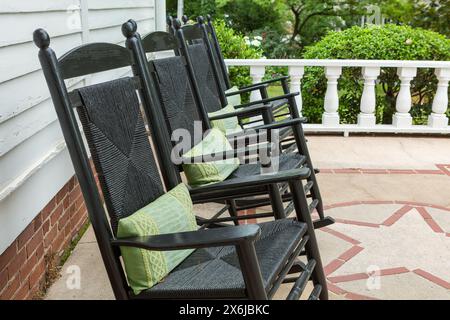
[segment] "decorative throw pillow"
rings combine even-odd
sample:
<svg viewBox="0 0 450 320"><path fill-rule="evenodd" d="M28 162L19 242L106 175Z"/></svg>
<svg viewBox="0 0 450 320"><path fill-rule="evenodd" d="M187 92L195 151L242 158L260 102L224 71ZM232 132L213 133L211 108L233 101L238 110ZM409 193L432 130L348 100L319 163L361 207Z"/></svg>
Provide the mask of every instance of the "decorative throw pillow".
<svg viewBox="0 0 450 320"><path fill-rule="evenodd" d="M179 185L146 206L142 208L130 216L119 220L117 236L119 238L156 235L160 234L175 233L189 231L193 231L198 229L193 211L193 206L188 189L183 183ZM162 280L166 276L189 255L193 252L193 249L169 251L152 251L138 248L126 247L120 247L128 281L134 293L138 294L142 291L150 288Z"/></svg>
<svg viewBox="0 0 450 320"><path fill-rule="evenodd" d="M231 117L217 120L212 120L211 123L212 127L218 129L227 135L235 133L242 132L243 130L239 123L237 116L233 116L235 117ZM211 117L225 114L235 112L235 107L234 109L233 105L229 104L224 108L218 111L210 113L208 113L208 116Z"/></svg>
<svg viewBox="0 0 450 320"><path fill-rule="evenodd" d="M225 180L228 176L238 168L240 163L238 158L232 158L230 159L226 159L208 162L183 164L183 169L189 184L195 186L218 182ZM232 147L224 134L219 130L213 127L203 140L182 156L185 158L198 157L198 156L215 154L225 151L233 150Z"/></svg>
<svg viewBox="0 0 450 320"><path fill-rule="evenodd" d="M238 106L238 105L242 104L240 94L236 94L236 95L227 96L227 101L234 106ZM240 90L239 89L237 86L234 86L227 90L225 90L225 94L232 93Z"/></svg>

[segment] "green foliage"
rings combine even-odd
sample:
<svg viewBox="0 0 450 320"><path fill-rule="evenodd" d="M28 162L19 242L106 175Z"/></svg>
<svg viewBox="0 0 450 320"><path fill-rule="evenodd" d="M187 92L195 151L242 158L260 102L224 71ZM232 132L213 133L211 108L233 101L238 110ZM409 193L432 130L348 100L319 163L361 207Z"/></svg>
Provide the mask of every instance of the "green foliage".
<svg viewBox="0 0 450 320"><path fill-rule="evenodd" d="M243 35L235 31L231 28L222 20L215 20L214 24L219 42L225 59L257 59L262 57L262 50L257 47L252 46L248 43ZM246 67L229 67L229 73L231 82L238 87L251 84L251 79L249 73L249 69Z"/></svg>
<svg viewBox="0 0 450 320"><path fill-rule="evenodd" d="M226 1L226 2L221 9L221 11L232 24L233 28L241 32L245 33L266 27L276 30L282 30L285 19L285 15L286 9L282 0L235 0L231 1Z"/></svg>
<svg viewBox="0 0 450 320"><path fill-rule="evenodd" d="M274 59L279 59L300 58L302 49L296 41L291 41L290 36L284 32L277 31L269 27L267 27L255 31L250 35L254 37L260 36L262 39L261 44L261 48L267 58Z"/></svg>
<svg viewBox="0 0 450 320"><path fill-rule="evenodd" d="M190 19L195 20L197 16L209 14L214 15L219 13L220 7L223 3L223 0L190 0L188 1L184 1L184 14L187 15ZM166 0L166 7L167 13L175 17L177 13L177 4L178 0ZM163 0L156 0L161 1Z"/></svg>
<svg viewBox="0 0 450 320"><path fill-rule="evenodd" d="M307 48L304 55L304 59L357 59L398 60L438 60L447 61L450 57L450 40L443 36L434 32L406 26L390 25L383 26L353 27L341 32L331 32L316 44ZM339 80L340 105L338 109L342 123L355 123L359 109L363 86L363 81L360 68L343 68L342 75ZM305 70L302 89L303 101L303 114L308 117L311 122L320 123L323 110L323 105L327 82L322 67L310 67ZM412 113L416 124L422 124L426 122L426 117L431 111L432 99L436 90L436 80L432 69L424 69L420 68L411 84L411 88L413 103ZM395 109L396 96L399 90L399 84L396 68L383 68L376 87L376 115L378 123L390 123Z"/></svg>
<svg viewBox="0 0 450 320"><path fill-rule="evenodd" d="M197 16L202 15L210 14L217 18L224 19L231 24L235 30L244 33L250 32L265 27L269 27L276 30L282 30L286 21L286 8L284 4L284 0L190 0L184 2L184 14L188 16L191 20L195 20ZM177 8L177 0L167 0L167 13L176 16Z"/></svg>
<svg viewBox="0 0 450 320"><path fill-rule="evenodd" d="M447 36L450 36L450 0L431 0L427 1L419 0L381 0L377 2L382 12L387 18L400 23L407 24L413 27L419 27L438 32Z"/></svg>

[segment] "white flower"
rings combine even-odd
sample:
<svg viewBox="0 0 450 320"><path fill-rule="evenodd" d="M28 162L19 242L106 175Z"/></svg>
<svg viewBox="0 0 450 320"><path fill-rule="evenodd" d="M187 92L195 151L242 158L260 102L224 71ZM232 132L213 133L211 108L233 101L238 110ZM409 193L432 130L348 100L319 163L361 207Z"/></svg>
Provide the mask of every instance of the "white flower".
<svg viewBox="0 0 450 320"><path fill-rule="evenodd" d="M261 44L262 43L258 40L255 39L251 41L251 45L257 47L259 47Z"/></svg>
<svg viewBox="0 0 450 320"><path fill-rule="evenodd" d="M260 36L255 36L254 39L261 41L264 39Z"/></svg>
<svg viewBox="0 0 450 320"><path fill-rule="evenodd" d="M407 39L405 42L406 45L411 45L413 43L412 39Z"/></svg>

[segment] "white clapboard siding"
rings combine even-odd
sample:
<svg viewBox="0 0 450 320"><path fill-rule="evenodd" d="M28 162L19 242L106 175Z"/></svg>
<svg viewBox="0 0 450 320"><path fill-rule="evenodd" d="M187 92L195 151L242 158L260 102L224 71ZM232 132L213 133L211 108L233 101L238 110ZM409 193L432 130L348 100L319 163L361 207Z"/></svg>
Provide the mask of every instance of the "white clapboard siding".
<svg viewBox="0 0 450 320"><path fill-rule="evenodd" d="M130 9L137 8L153 8L155 1L153 0L115 0L111 1L97 0L88 0L88 6L89 10L108 9L117 9L132 8ZM156 1L162 1L158 0Z"/></svg>
<svg viewBox="0 0 450 320"><path fill-rule="evenodd" d="M89 25L91 30L92 30L114 26L120 26L129 19L132 18L138 22L147 19L152 13L151 8L133 8L135 9L122 10L124 9L101 10L89 10Z"/></svg>
<svg viewBox="0 0 450 320"><path fill-rule="evenodd" d="M45 130L41 130L34 135L19 144L13 149L2 157L2 174L0 177L0 188L5 188L10 183L22 175L24 172L23 168L28 168L31 170L34 165L47 155L48 151L62 141L62 133L58 122L56 121L48 126ZM33 154L30 156L30 150L33 150ZM20 185L23 181L17 181Z"/></svg>
<svg viewBox="0 0 450 320"><path fill-rule="evenodd" d="M31 42L27 42L0 48L0 84L5 81L9 80L40 69L39 61L37 58L38 48ZM51 45L57 53L61 52L65 52L71 48L81 44L81 33L71 34L66 36L52 37L51 41Z"/></svg>
<svg viewBox="0 0 450 320"><path fill-rule="evenodd" d="M9 31L14 25L14 32L5 32L0 39L0 253L4 251L74 173L44 77L37 56L38 50L32 42L32 32L39 27L46 29L51 37L51 45L58 57L73 48L86 42L109 42L123 45L125 40L121 32L121 24L131 18L138 22L138 31L144 34L155 30L155 0L14 0L0 0L0 29ZM85 84L95 83L130 74L128 68L67 80L69 90ZM161 13L159 19L164 19L165 13Z"/></svg>
<svg viewBox="0 0 450 320"><path fill-rule="evenodd" d="M0 25L1 30L8 30L12 26L21 26L13 31L15 32L3 32L0 41L0 47L20 43L29 42L33 32L36 28L38 26L46 30L54 37L80 32L81 28L79 16L79 10L74 11L52 11L40 13L38 12L27 13L1 14Z"/></svg>
<svg viewBox="0 0 450 320"><path fill-rule="evenodd" d="M7 0L0 0L0 13L18 13L37 12L60 11L65 11L68 7L79 6L79 0L13 0L15 1Z"/></svg>

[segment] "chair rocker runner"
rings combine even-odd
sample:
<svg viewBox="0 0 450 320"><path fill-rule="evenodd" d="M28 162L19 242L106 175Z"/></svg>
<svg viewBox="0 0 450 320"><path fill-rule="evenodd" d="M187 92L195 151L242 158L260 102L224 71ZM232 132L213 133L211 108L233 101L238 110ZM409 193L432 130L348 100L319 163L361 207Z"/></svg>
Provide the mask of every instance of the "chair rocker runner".
<svg viewBox="0 0 450 320"><path fill-rule="evenodd" d="M117 238L117 228L123 220L134 216L137 211L165 195L140 110L137 89L144 105L152 102L147 80L141 77L126 77L77 89L69 93L63 80L110 70L135 66L127 49L115 44L95 43L83 45L70 51L58 59L50 46L50 38L42 28L34 31L34 42L39 48L39 57L66 143L82 192L111 285L117 299L180 299L231 298L264 299L271 298L283 282L294 282L294 287L288 295L288 299L297 299L301 294L307 280L311 277L314 287L311 299L327 299L328 295L318 247L301 180L306 179L310 171L306 168L295 169L255 179L244 179L238 184L228 182L228 187L244 189L255 184L267 184L288 181L292 191L297 219L282 219L257 225L233 226L221 228L123 238ZM170 252L186 249L193 249L191 253L168 273L162 281L136 294L131 289L126 277L120 259L123 248L133 248L142 252ZM108 222L73 108L78 112L99 180L112 228ZM294 265L302 265L301 274L293 279L285 276ZM298 256L302 249L306 251L307 265L299 264ZM157 138L165 132L149 125ZM169 166L170 162L161 162L165 154L159 154L161 168ZM211 193L219 188L217 183L208 188Z"/></svg>
<svg viewBox="0 0 450 320"><path fill-rule="evenodd" d="M127 38L127 45L132 51L137 63L134 69L135 75L145 74L150 72L153 85L159 91L154 100L159 99L167 126L168 133L165 137L166 141L177 129L185 129L192 133L192 123L204 120L201 116L202 110L201 106L203 97L197 88L206 84L196 81L189 63L189 56L184 59L181 55L168 58L147 61L146 53L155 53L160 51L177 50L177 42L173 35L163 32L153 32L142 38L136 32L137 25L133 20L123 25L123 31ZM279 185L271 185L253 190L249 195L254 196L259 195L265 198L257 198L246 204L245 209L271 205L273 212L262 213L237 217L235 211L243 210L241 206L230 210L231 216L230 220L258 218L269 216L275 216L275 218L283 218L289 215L293 209L292 195L288 191L288 184L284 183ZM223 183L246 178L260 176L261 164L243 164L226 179ZM280 170L288 170L301 167L306 163L306 157L298 153L284 153L279 156ZM262 130L266 129L270 130L284 127L293 128L300 146L303 134L298 118L283 122L273 123L258 127ZM214 196L208 192L203 195L205 186L196 189L200 191L192 198L196 201L217 201L230 199L231 193L226 193L222 198L222 192L215 192ZM330 217L313 222L315 226L320 227L334 222ZM315 183L309 177L305 187L305 192L309 193ZM316 199L312 199L310 206L310 212L321 203ZM231 205L243 198L242 193L235 193ZM209 121L203 121L205 128L210 129ZM282 202L289 202L285 208ZM237 112L248 112L243 109ZM156 123L152 118L148 121Z"/></svg>

